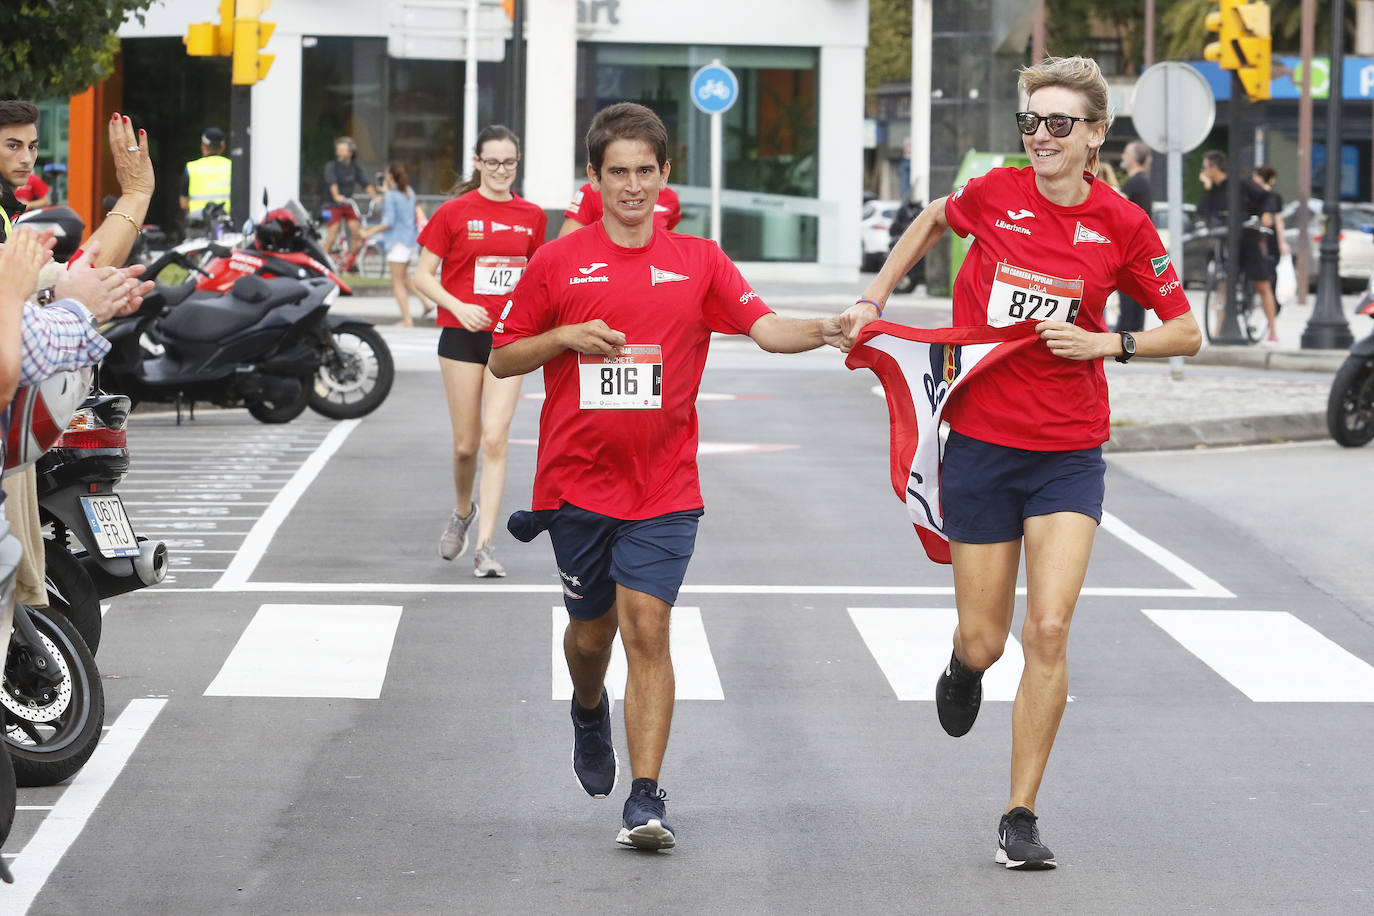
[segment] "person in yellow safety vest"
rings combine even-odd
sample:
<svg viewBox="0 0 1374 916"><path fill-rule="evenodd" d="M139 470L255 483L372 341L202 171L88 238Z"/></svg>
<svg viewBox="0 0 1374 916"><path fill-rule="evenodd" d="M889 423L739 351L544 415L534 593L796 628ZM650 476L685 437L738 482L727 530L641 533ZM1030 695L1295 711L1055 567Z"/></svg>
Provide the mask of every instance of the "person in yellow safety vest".
<svg viewBox="0 0 1374 916"><path fill-rule="evenodd" d="M201 158L189 161L183 174L179 202L184 215L188 221L200 219L206 204L214 202L222 202L226 216L230 211L231 179L232 167L231 160L223 155L225 144L225 134L217 127L207 127L201 137Z"/></svg>

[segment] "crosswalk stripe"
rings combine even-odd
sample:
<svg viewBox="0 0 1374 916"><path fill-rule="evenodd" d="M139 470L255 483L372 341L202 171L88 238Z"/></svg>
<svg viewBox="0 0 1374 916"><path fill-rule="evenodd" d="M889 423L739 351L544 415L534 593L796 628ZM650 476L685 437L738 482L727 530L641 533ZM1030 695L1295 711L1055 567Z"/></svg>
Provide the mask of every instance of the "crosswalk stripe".
<svg viewBox="0 0 1374 916"><path fill-rule="evenodd" d="M1374 668L1288 612L1235 610L1146 610L1142 612L1180 644L1254 702L1374 702Z"/></svg>
<svg viewBox="0 0 1374 916"><path fill-rule="evenodd" d="M957 611L953 608L850 607L849 615L899 700L933 701L937 679L948 663L952 647L952 635L957 623ZM1009 635L1003 657L984 674L983 701L1012 701L1015 697L1024 665L1020 643Z"/></svg>
<svg viewBox="0 0 1374 916"><path fill-rule="evenodd" d="M309 605L263 604L205 692L205 696L328 697L375 699L380 696L402 607L379 605Z"/></svg>
<svg viewBox="0 0 1374 916"><path fill-rule="evenodd" d="M679 606L672 609L670 645L678 700L724 700L723 690L707 637L699 608ZM568 613L562 605L552 607L552 638L551 645L552 699L567 701L573 694L563 649L563 635L568 622ZM624 697L627 665L621 637L616 634L605 682L617 697Z"/></svg>

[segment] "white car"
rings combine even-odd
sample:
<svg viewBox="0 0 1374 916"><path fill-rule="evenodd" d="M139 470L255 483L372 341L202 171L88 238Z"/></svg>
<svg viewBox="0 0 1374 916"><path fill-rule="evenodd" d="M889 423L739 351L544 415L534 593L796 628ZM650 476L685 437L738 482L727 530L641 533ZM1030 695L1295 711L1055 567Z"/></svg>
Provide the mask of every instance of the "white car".
<svg viewBox="0 0 1374 916"><path fill-rule="evenodd" d="M900 202L891 200L871 200L863 204L860 228L861 238L861 266L863 270L878 270L886 258L889 248L889 228L900 206Z"/></svg>

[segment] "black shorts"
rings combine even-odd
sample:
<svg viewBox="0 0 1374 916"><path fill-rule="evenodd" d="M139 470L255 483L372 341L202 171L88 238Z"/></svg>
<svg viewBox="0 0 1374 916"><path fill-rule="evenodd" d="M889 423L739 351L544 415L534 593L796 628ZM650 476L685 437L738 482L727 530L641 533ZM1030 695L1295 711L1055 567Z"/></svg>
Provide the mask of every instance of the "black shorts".
<svg viewBox="0 0 1374 916"><path fill-rule="evenodd" d="M488 363L492 346L492 332L488 331L473 332L459 327L442 327L437 352L440 357L458 361L484 365Z"/></svg>
<svg viewBox="0 0 1374 916"><path fill-rule="evenodd" d="M1272 236L1252 230L1246 230L1242 233L1240 257L1241 270L1245 279L1250 282L1270 282L1274 275L1277 263L1277 252Z"/></svg>
<svg viewBox="0 0 1374 916"><path fill-rule="evenodd" d="M1030 451L988 443L951 431L947 440L941 470L941 501L944 533L949 539L963 543L996 543L1020 539L1025 518L1065 511L1087 515L1100 523L1105 492L1105 464L1100 447L1065 451Z"/></svg>

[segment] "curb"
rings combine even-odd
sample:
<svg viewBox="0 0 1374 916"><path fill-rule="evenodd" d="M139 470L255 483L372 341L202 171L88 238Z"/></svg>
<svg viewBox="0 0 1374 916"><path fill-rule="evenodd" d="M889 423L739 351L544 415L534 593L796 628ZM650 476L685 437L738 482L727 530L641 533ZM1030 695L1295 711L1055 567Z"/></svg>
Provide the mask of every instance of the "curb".
<svg viewBox="0 0 1374 916"><path fill-rule="evenodd" d="M1194 423L1167 423L1148 425L1112 427L1110 440L1102 446L1104 453L1176 450L1264 444L1292 441L1309 441L1330 438L1324 413L1303 413L1241 417Z"/></svg>
<svg viewBox="0 0 1374 916"><path fill-rule="evenodd" d="M1349 350L1318 350L1296 351L1263 348L1258 346L1238 346L1210 345L1205 347L1195 356L1188 359L1189 364L1287 371L1336 372L1349 354Z"/></svg>

